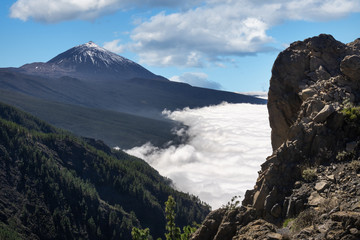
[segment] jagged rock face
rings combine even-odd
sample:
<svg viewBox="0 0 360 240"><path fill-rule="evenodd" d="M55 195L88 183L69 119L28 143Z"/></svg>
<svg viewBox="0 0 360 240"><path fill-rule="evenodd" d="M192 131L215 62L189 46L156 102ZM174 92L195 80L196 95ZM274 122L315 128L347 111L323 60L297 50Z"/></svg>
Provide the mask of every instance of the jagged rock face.
<svg viewBox="0 0 360 240"><path fill-rule="evenodd" d="M286 139L291 125L293 125L297 119L301 104L310 94L313 95L316 93L315 89L306 87L311 85L318 80L327 80L332 77L338 76L340 72L340 62L350 49L343 44L337 41L332 37L328 35L320 35L319 37L308 39L302 42L295 42L287 49L278 55L272 70L272 75L270 83L268 103L269 119L272 130L272 142L273 150L276 150ZM304 95L302 98L302 91L304 91Z"/></svg>
<svg viewBox="0 0 360 240"><path fill-rule="evenodd" d="M296 239L307 239L318 234L319 239L339 239L347 234L351 237L345 239L359 239L360 219L354 220L360 211L360 192L345 196L340 194L342 189L348 189L349 185L356 189L360 183L358 174L352 174L347 183L338 182L340 174L334 170L345 166L339 159L343 151L351 152L352 158L356 160L360 155L360 127L358 123L350 122L345 117L341 110L352 105L359 105L360 99L360 38L349 44L344 44L335 40L332 36L323 34L318 36L294 43L288 48L279 54L273 66L268 99L269 120L272 131L272 139L273 154L269 156L262 166L254 189L248 191L242 204L249 210L239 213L238 219L249 211L255 212L255 219L261 219L279 226L284 219L297 216L306 209L315 208L314 212L319 213L319 206L327 201L331 201L336 194L342 197L336 201L349 203L342 207L341 211L350 212L349 214L339 213L340 209L335 209L330 218L320 218L324 223L325 232L320 233L313 229L308 229L304 232L291 238ZM237 230L233 237L223 239L257 239L250 236L243 238L244 234L258 225L249 222L237 225ZM302 175L304 169L309 167L317 168L317 175L323 176L312 185L306 185ZM273 234L270 225L264 239L275 239L280 236ZM327 238L327 233L333 229L337 229L335 233ZM343 229L348 228L354 228L350 234ZM193 239L214 239L198 236ZM331 168L326 168L330 163L335 165ZM352 221L351 225L346 225L346 221ZM346 215L343 219L337 215ZM328 174L324 175L320 171L324 171ZM217 229L222 229L221 223Z"/></svg>
<svg viewBox="0 0 360 240"><path fill-rule="evenodd" d="M345 102L355 103L359 101L359 66L358 44L354 43L347 45L337 41L331 35L320 35L320 36L291 44L289 48L280 53L274 64L270 85L268 107L270 124L272 128L272 143L274 152L262 166L255 188L247 193L244 203L254 206L259 216L275 223L279 217L274 208L282 208L282 217L286 217L286 210L290 205L283 200L292 192L295 181L301 179L301 172L306 165L310 166L322 164L334 160L339 151L345 150L347 143L358 140L347 126L341 111L344 107Z"/></svg>

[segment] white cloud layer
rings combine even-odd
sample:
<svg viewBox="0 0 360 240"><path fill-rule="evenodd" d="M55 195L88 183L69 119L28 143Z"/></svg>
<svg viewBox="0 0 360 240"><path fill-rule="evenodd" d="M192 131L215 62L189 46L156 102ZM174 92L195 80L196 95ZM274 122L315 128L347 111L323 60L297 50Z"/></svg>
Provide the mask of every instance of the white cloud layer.
<svg viewBox="0 0 360 240"><path fill-rule="evenodd" d="M201 87L205 88L216 89L220 90L222 88L220 84L216 82L208 80L208 75L204 73L200 72L187 72L179 76L174 76L170 78L171 81L187 83L193 86Z"/></svg>
<svg viewBox="0 0 360 240"><path fill-rule="evenodd" d="M171 146L165 149L158 149L148 144L128 150L127 153L143 158L163 175L172 179L178 189L197 195L202 200L207 202L215 209L227 203L235 195L243 195L247 189L252 189L255 183L260 165L271 152L270 135L270 130L266 105L236 104L225 104L197 109L187 109L167 113L169 118L183 123L189 127L187 133L190 138L188 143L178 146ZM185 134L181 130L178 134Z"/></svg>

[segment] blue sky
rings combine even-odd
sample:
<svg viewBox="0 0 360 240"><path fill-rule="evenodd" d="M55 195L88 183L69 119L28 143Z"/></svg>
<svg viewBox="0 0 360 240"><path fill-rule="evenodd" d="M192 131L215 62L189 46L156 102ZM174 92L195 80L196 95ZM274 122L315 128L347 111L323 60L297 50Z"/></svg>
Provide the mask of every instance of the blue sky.
<svg viewBox="0 0 360 240"><path fill-rule="evenodd" d="M290 0L118 0L2 0L0 4L0 25L2 31L0 41L0 67L18 67L24 64L38 61L45 62L60 53L74 46L91 41L141 64L153 72L173 80L188 82L193 85L239 92L264 91L268 88L272 65L278 53L290 43L323 33L332 34L337 40L347 43L360 37L360 0L308 0L304 1Z"/></svg>

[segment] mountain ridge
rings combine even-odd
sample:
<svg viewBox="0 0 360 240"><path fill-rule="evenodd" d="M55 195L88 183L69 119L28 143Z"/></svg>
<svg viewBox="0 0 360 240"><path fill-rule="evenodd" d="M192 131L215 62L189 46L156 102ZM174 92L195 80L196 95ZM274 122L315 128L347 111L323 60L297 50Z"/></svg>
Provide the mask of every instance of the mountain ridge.
<svg viewBox="0 0 360 240"><path fill-rule="evenodd" d="M225 101L231 103L243 103L266 104L266 100L236 93L196 87L185 83L173 82L152 73L136 63L115 54L92 43L88 43L77 46L57 55L46 63L34 63L25 65L19 68L0 68L0 89L8 93L0 97L2 101L10 104L16 101L16 106L33 114L59 127L65 127L78 135L84 135L88 137L101 136L101 139L113 147L117 146L124 148L139 143L157 141L160 148L171 133L162 135L160 141L156 131L149 131L144 123L140 129L137 125L139 118L145 118L157 121L156 125L165 124L165 129L170 128L173 124L161 114L164 109L172 111L188 107L195 108L219 104ZM124 144L124 140L114 144L113 132L103 133L97 124L87 126L94 130L91 134L86 134L86 130L79 127L83 123L77 118L70 118L67 110L58 118L64 121L62 125L50 114L53 110L49 111L49 103L54 106L58 105L63 109L66 105L75 110L94 109L94 114L89 114L89 111L85 111L87 117L94 117L87 122L97 123L102 117L106 121L100 113L104 111L111 111L110 116L113 120L115 115L122 117L117 113L126 114L126 120L133 116L133 125L130 124L126 126L140 132L150 132L148 136L142 139L140 134L136 134L140 139L129 139L129 144ZM30 98L36 104L32 106L25 101ZM125 122L120 119L118 122ZM130 119L126 123L131 123Z"/></svg>

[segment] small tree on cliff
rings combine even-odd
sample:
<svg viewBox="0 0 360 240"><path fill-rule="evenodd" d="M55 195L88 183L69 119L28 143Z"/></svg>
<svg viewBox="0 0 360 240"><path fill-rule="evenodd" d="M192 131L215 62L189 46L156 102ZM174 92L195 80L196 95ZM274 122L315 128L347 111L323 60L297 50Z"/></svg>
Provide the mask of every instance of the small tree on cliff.
<svg viewBox="0 0 360 240"><path fill-rule="evenodd" d="M176 212L175 214L176 203L173 197L170 195L165 203L165 211L167 223L166 224L166 232L165 234L166 240L189 240L191 235L196 231L196 223L193 223L193 226L187 226L183 227L183 232L181 232L180 228L176 226L175 222ZM135 240L147 240L152 239L150 235L150 230L147 228L143 230L135 227L132 230L132 239ZM158 238L158 240L161 240L161 238Z"/></svg>
<svg viewBox="0 0 360 240"><path fill-rule="evenodd" d="M167 223L166 225L166 229L167 233L165 233L166 240L180 240L181 238L181 232L179 227L176 227L175 222L175 215L176 217L175 211L176 203L173 197L170 195L165 203L165 210Z"/></svg>
<svg viewBox="0 0 360 240"><path fill-rule="evenodd" d="M141 229L134 227L132 229L131 236L132 234L132 239L135 240L147 240L151 239L150 236L150 232L149 228L143 229Z"/></svg>

